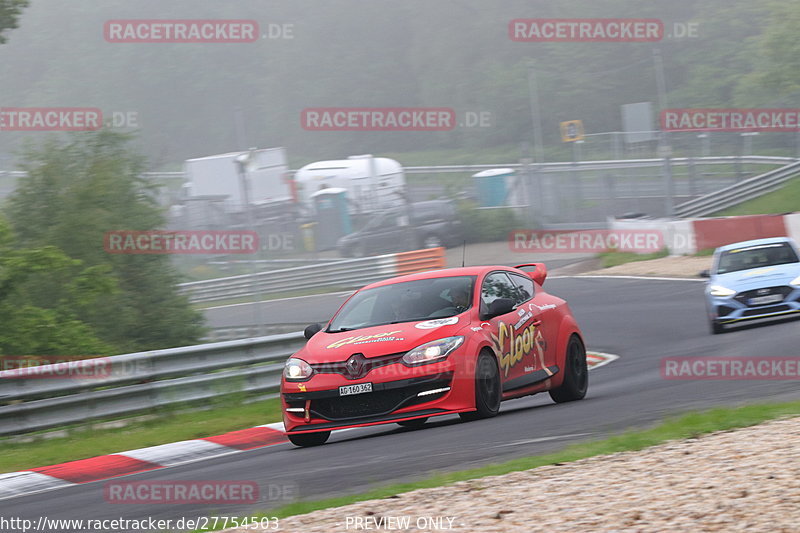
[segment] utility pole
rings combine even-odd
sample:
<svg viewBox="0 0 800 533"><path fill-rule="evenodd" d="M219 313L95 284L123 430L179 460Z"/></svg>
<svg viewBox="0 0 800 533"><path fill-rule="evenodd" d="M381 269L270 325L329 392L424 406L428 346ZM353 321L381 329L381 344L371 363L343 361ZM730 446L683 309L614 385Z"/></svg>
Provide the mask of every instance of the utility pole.
<svg viewBox="0 0 800 533"><path fill-rule="evenodd" d="M664 180L665 206L666 216L670 217L674 217L674 182L672 173L670 160L672 153L668 132L662 130L660 136L658 155L664 159L663 172ZM657 86L659 114L667 109L665 80L663 68L663 63L661 54L659 48L653 48L653 55Z"/></svg>
<svg viewBox="0 0 800 533"><path fill-rule="evenodd" d="M534 158L537 165L541 165L544 161L543 150L541 117L538 92L535 69L533 62L528 62L528 80L530 104L532 120L534 145Z"/></svg>
<svg viewBox="0 0 800 533"><path fill-rule="evenodd" d="M543 177L541 173L541 166L544 162L541 116L538 91L535 68L533 61L529 61L527 68L528 72L528 85L533 134L533 166L532 179L536 181L539 197L539 205L542 206L538 219L543 222L546 220ZM533 191L535 187L531 186L528 191ZM529 205L534 205L530 201Z"/></svg>

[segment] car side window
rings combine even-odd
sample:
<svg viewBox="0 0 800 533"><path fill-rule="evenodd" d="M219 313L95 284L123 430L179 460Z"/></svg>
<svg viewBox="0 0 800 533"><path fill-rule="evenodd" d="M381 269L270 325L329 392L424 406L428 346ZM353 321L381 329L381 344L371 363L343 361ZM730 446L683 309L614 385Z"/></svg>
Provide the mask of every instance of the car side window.
<svg viewBox="0 0 800 533"><path fill-rule="evenodd" d="M517 287L518 296L516 300L517 304L519 304L529 300L534 296L535 290L534 284L531 278L513 273L509 275L511 279Z"/></svg>
<svg viewBox="0 0 800 533"><path fill-rule="evenodd" d="M519 297L516 285L512 283L507 274L503 272L495 272L487 276L484 280L482 285L481 294L482 307L485 306L488 310L488 306L495 300L499 298L509 298L517 302Z"/></svg>

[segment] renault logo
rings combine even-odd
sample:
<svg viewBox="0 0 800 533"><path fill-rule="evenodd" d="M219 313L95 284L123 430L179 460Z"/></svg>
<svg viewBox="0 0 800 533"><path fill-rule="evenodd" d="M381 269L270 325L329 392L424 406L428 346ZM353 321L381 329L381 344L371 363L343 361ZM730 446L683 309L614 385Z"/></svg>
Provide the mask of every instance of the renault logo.
<svg viewBox="0 0 800 533"><path fill-rule="evenodd" d="M361 353L357 353L352 355L347 361L345 366L348 374L351 378L355 378L362 377L362 374L365 369L366 361L365 357Z"/></svg>

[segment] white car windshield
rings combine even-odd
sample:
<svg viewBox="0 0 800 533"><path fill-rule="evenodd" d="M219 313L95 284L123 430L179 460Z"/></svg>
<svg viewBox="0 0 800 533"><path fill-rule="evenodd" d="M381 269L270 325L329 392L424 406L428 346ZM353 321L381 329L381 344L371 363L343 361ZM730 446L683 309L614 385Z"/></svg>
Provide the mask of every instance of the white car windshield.
<svg viewBox="0 0 800 533"><path fill-rule="evenodd" d="M720 274L756 268L793 263L798 263L798 256L788 242L772 243L733 249L722 252L720 256L716 274Z"/></svg>

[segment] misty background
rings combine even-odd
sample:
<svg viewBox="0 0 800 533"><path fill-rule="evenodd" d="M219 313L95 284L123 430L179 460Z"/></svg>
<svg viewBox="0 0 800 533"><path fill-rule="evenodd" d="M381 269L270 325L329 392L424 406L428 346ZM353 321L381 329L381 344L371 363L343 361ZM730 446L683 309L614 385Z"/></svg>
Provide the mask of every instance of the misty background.
<svg viewBox="0 0 800 533"><path fill-rule="evenodd" d="M800 84L800 46L795 33L800 24L800 5L793 1L757 2L746 0L679 0L667 2L614 0L552 1L510 0L499 3L457 0L339 0L198 2L194 0L81 1L32 0L0 51L0 107L99 107L107 118L115 111L138 113L137 143L151 170L179 170L184 159L256 147L286 146L293 169L312 161L362 153L392 155L405 164L481 163L516 161L533 138L527 66L536 68L546 160L570 158L560 144L559 121L582 119L588 133L622 130L620 104L658 100L652 49L658 48L663 57L668 107L794 107ZM490 125L439 132L315 132L302 129L299 115L305 107L451 107L462 122L466 112L490 113ZM262 39L255 43L215 44L109 43L103 39L103 24L110 19L254 19L265 34L272 24L291 28L292 38ZM516 43L508 37L508 22L514 18L657 18L665 22L665 40L654 43ZM0 133L0 170L13 170L21 144L53 134L7 132ZM794 136L762 136L754 141L759 153L794 153ZM697 37L670 38L674 24L695 24ZM244 139L237 139L235 109L244 112Z"/></svg>

